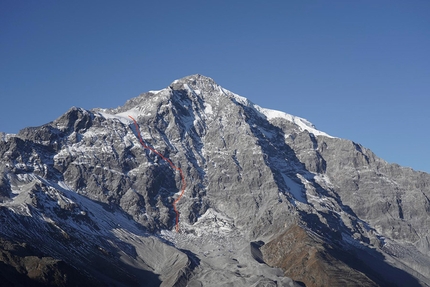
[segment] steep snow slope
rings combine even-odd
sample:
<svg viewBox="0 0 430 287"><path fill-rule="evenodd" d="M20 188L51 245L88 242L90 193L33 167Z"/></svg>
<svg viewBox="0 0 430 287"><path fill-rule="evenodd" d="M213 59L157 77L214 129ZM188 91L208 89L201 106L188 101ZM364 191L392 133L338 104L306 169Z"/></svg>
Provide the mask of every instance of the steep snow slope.
<svg viewBox="0 0 430 287"><path fill-rule="evenodd" d="M121 108L87 110L73 108L56 120L41 127L24 129L17 135L3 135L0 144L1 161L0 204L1 221L0 236L17 243L40 247L44 254L65 262L100 284L135 286L265 286L318 286L315 276L336 277L340 283L343 277L361 281L366 286L428 286L430 278L429 228L430 224L430 175L388 164L363 147L350 141L332 137L318 130L307 120L281 112L261 108L248 100L222 88L211 79L200 75L193 75L176 81L161 91L151 91L129 100ZM140 145L129 115L137 120L144 143L154 148L183 170L187 186L185 193L177 205L180 212L180 233L174 232L175 216L172 205L181 188L181 176L156 154ZM299 260L303 246L287 239L293 236L302 238L317 251L311 260ZM279 256L292 259L296 266L286 268ZM310 272L314 263L321 267ZM340 268L325 268L331 264Z"/></svg>

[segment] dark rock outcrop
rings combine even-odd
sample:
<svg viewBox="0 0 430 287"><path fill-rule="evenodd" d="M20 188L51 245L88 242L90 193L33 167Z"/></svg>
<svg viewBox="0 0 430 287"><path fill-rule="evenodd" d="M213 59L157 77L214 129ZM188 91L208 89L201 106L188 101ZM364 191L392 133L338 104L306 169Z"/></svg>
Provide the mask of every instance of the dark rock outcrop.
<svg viewBox="0 0 430 287"><path fill-rule="evenodd" d="M162 91L152 91L131 99L119 108L86 110L73 107L59 118L43 126L23 129L16 135L0 134L0 236L4 238L2 258L5 270L11 270L11 279L20 277L24 285L34 279L24 271L35 265L40 266L34 277L42 283L75 284L68 280L94 280L95 284L135 286L304 286L340 285L345 286L385 286L401 282L411 286L428 286L430 282L430 199L430 175L387 163L362 146L350 141L329 136L304 119L280 112L262 108L216 84L212 79L199 75L193 75L176 81ZM182 187L181 176L161 156L139 144L138 132L128 116L136 118L144 144L162 154L183 171L186 183L185 194L177 204L180 214L180 233L174 232L176 216L172 205ZM24 254L6 250L7 240L30 251ZM33 255L31 250L39 250L41 255ZM64 279L59 274L72 274Z"/></svg>

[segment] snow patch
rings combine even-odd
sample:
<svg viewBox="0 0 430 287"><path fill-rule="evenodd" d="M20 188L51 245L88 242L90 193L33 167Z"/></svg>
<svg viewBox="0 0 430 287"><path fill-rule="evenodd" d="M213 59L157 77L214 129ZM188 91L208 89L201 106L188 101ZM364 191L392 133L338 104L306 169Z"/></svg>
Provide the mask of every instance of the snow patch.
<svg viewBox="0 0 430 287"><path fill-rule="evenodd" d="M334 186L328 177L324 175L320 174L316 174L315 176L314 174L314 179L318 184L329 187L333 187Z"/></svg>
<svg viewBox="0 0 430 287"><path fill-rule="evenodd" d="M241 104L246 106L250 106L251 102L246 98L236 94L228 90L224 89L220 86L218 86L220 92L227 96L231 97L237 102Z"/></svg>
<svg viewBox="0 0 430 287"><path fill-rule="evenodd" d="M307 203L306 198L305 198L303 193L303 189L299 184L294 181L288 176L282 173L281 174L290 194L297 200L303 203Z"/></svg>
<svg viewBox="0 0 430 287"><path fill-rule="evenodd" d="M317 136L319 135L328 137L333 138L333 137L324 132L317 130L313 124L307 120L306 119L291 115L284 112L265 108L263 108L257 105L254 105L254 108L266 117L269 121L276 118L281 118L289 121L299 126L302 131L306 130L310 133L315 134L313 135Z"/></svg>
<svg viewBox="0 0 430 287"><path fill-rule="evenodd" d="M136 113L133 109L122 113L115 114L115 115L102 112L99 112L99 114L103 117L107 119L116 119L123 123L123 124L128 125L132 123L132 121L129 117L129 115L133 116L134 117L138 115L137 110Z"/></svg>
<svg viewBox="0 0 430 287"><path fill-rule="evenodd" d="M211 115L213 114L213 110L211 105L207 103L204 104L205 108L204 113L207 115Z"/></svg>
<svg viewBox="0 0 430 287"><path fill-rule="evenodd" d="M310 133L314 134L316 136L320 135L328 137L333 138L333 137L324 132L317 130L314 125L306 119L291 115L284 112L265 108L263 108L253 103L246 98L238 95L230 91L226 90L219 86L220 92L227 96L232 98L236 102L245 106L253 109L263 117L270 121L271 120L276 118L280 118L285 119L297 125L302 131L306 130Z"/></svg>

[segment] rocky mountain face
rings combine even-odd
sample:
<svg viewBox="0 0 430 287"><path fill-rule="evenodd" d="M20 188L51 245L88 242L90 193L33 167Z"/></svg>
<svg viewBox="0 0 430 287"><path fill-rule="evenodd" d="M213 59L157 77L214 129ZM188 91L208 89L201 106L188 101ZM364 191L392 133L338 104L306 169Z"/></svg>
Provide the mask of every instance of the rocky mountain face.
<svg viewBox="0 0 430 287"><path fill-rule="evenodd" d="M87 110L72 108L59 118L43 126L23 129L16 135L0 134L0 280L11 286L212 286L430 286L430 175L383 161L363 146L348 140L332 137L318 130L304 119L262 108L216 84L212 79L198 74L175 81L164 90L147 92L114 109ZM176 204L179 211L179 232L175 231L176 215L172 205L182 188L180 174L159 155L139 143L138 132L143 141L183 171L186 187L184 195ZM129 117L135 118L139 126L139 132Z"/></svg>

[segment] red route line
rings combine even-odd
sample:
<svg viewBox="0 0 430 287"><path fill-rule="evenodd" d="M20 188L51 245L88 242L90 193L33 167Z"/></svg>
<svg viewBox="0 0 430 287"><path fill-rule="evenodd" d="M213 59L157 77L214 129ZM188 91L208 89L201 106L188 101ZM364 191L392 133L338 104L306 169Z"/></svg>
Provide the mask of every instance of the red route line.
<svg viewBox="0 0 430 287"><path fill-rule="evenodd" d="M160 157L170 165L172 169L179 171L181 179L182 185L181 192L179 196L173 203L173 207L176 214L176 232L179 232L179 212L176 207L176 203L180 200L183 195L185 191L186 185L185 179L182 171L181 168L175 166L170 159L163 156L163 155L153 148L145 144L141 136L139 126L137 122L133 117L129 115L129 117L133 120L140 143L143 147L143 148L148 149L156 154Z"/></svg>

